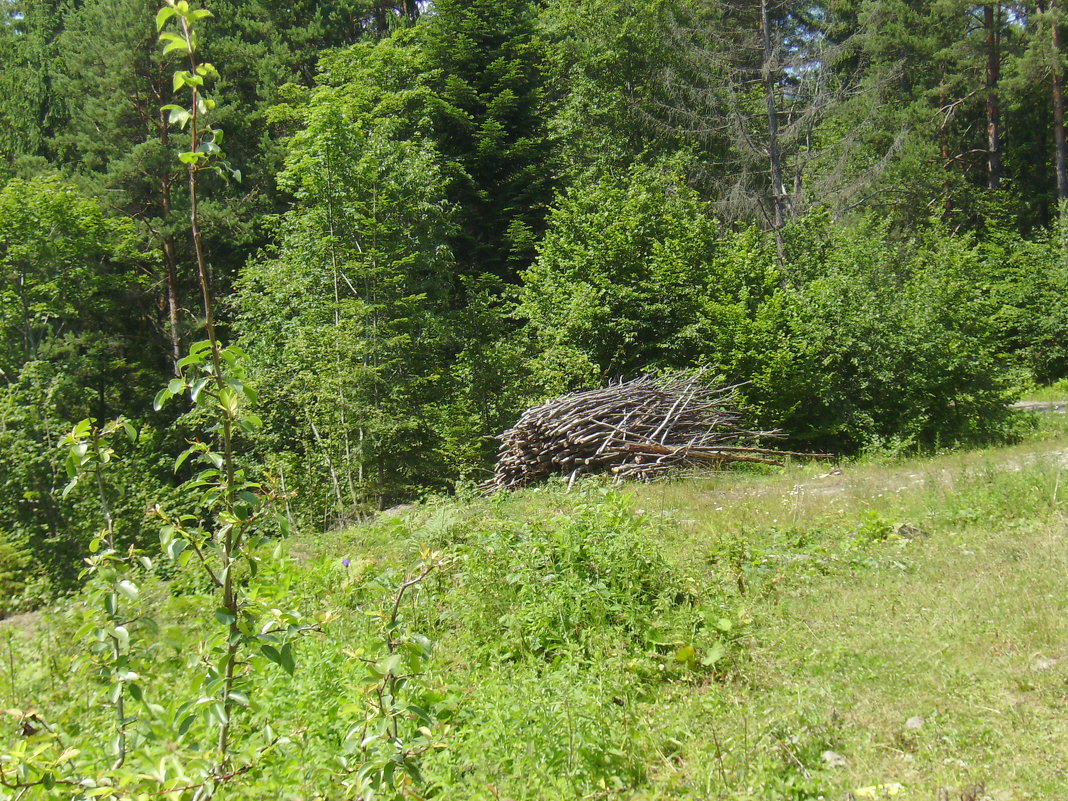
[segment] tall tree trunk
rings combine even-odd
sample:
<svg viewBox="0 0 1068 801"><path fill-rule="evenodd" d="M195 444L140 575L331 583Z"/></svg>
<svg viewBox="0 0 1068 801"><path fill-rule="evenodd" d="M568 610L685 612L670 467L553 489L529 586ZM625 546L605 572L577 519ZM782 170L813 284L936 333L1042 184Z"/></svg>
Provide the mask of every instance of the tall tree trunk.
<svg viewBox="0 0 1068 801"><path fill-rule="evenodd" d="M171 349L172 365L177 376L177 362L182 359L178 312L179 304L177 282L177 258L173 236L165 233L162 238L161 249L164 262L164 275L168 324L168 333ZM171 214L172 178L169 172L165 170L160 180L160 209L165 231ZM169 126L166 112L160 112L159 139L162 147L165 151L169 145Z"/></svg>
<svg viewBox="0 0 1068 801"><path fill-rule="evenodd" d="M1002 13L1001 3L984 6L984 28L986 32L986 95L988 174L988 185L990 189L998 189L1003 175L1001 155L1000 108L999 88L1000 70L1000 32Z"/></svg>
<svg viewBox="0 0 1068 801"><path fill-rule="evenodd" d="M1066 168L1066 154L1064 108L1063 77L1061 69L1061 47L1059 22L1056 14L1055 4L1051 2L1050 7L1053 51L1055 62L1052 72L1052 93L1054 124L1055 158L1058 203L1062 204L1068 197L1068 168Z"/></svg>
<svg viewBox="0 0 1068 801"><path fill-rule="evenodd" d="M943 185L944 198L943 203L943 213L947 220L953 209L953 184L951 174L954 162L951 156L947 132L951 113L945 83L940 88L939 111L941 119L939 126L939 147L943 168L946 175Z"/></svg>
<svg viewBox="0 0 1068 801"><path fill-rule="evenodd" d="M784 250L782 232L785 220L785 210L786 194L783 182L782 159L779 141L778 112L775 93L777 80L776 54L773 43L768 10L768 0L761 0L760 5L763 59L762 70L765 86L768 127L767 151L770 170L772 202L772 225L775 237L778 257L780 264L784 259Z"/></svg>
<svg viewBox="0 0 1068 801"><path fill-rule="evenodd" d="M179 304L177 290L177 261L173 237L166 235L163 239L161 247L164 263L167 313L168 317L168 335L170 343L172 365L176 375L178 374L177 362L182 358L179 328L178 310Z"/></svg>

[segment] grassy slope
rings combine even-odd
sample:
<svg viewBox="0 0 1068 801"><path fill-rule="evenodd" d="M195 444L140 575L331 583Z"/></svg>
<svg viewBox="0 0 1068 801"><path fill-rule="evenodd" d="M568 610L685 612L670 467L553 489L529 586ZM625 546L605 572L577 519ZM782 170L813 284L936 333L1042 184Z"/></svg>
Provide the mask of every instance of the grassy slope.
<svg viewBox="0 0 1068 801"><path fill-rule="evenodd" d="M458 701L445 738L451 747L426 764L431 787L441 798L802 799L884 796L872 787L900 783L899 799L953 798L1038 799L1068 797L1068 556L1063 473L1068 459L1064 420L1056 417L1043 435L1021 446L893 463L848 465L837 474L810 465L771 474L739 474L628 489L643 537L664 555L701 616L730 621L729 652L713 669L686 669L673 658L677 646L650 645L618 630L579 633L571 644L539 657L497 641L509 625L485 599L500 591L484 567L456 567L417 598L413 616L437 641L438 657L430 682ZM338 696L355 696L360 667L349 655L362 636L360 581L385 566L409 564L422 541L448 548L492 550L482 532L532 525L551 534L603 494L592 484L577 494L551 488L488 502L430 504L359 530L291 540L293 601L310 607L324 604L342 613L330 632L303 645L296 677L271 672L263 701L277 727L307 728L276 767L285 779L250 779L232 798L298 798L331 797L328 764L354 712L335 709ZM31 699L54 721L84 689L62 683L71 655L63 645L64 616L39 630L28 623L20 632L13 702ZM163 606L172 620L195 629L199 608L195 594ZM650 624L671 627L677 612L659 607L649 611ZM359 561L352 569L339 567L343 555Z"/></svg>
<svg viewBox="0 0 1068 801"><path fill-rule="evenodd" d="M713 732L707 716L696 716L685 759L664 768L682 790L704 779L709 796L761 798L769 767L769 751L781 750L785 771L821 775L813 784L834 794L880 784L902 783L908 798L937 798L940 789L983 785L992 798L1054 798L1068 793L1068 726L1065 722L1068 634L1066 577L1068 562L1060 480L1067 453L1059 442L1036 461L1028 448L852 470L823 480L759 485L712 517L729 526L739 517L756 519L762 524L825 528L867 518L910 522L930 535L872 546L864 563L843 565L816 576L778 566L762 578L751 601L751 660L737 680L712 690L726 719L717 723L724 768L716 782L720 759L697 732ZM701 509L678 495L664 502L669 508L679 503L700 516ZM697 554L703 549L699 534L676 552ZM821 751L834 750L846 763L831 769ZM751 762L764 759L755 784L746 778ZM715 521L696 528L717 528Z"/></svg>

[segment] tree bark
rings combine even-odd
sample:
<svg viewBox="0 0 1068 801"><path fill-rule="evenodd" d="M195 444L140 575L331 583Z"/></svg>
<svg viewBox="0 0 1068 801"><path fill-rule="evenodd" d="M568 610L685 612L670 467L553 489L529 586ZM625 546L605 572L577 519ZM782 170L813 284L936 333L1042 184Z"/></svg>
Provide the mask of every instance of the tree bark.
<svg viewBox="0 0 1068 801"><path fill-rule="evenodd" d="M951 155L948 141L947 130L950 118L949 105L945 84L943 83L940 89L939 111L941 118L939 129L939 147L943 168L946 175L943 185L944 198L943 207L944 214L947 220L953 209L953 184L951 176L953 161Z"/></svg>
<svg viewBox="0 0 1068 801"><path fill-rule="evenodd" d="M984 6L984 28L986 32L986 94L988 173L988 187L993 190L999 188L1003 174L1001 155L1000 106L999 88L1000 72L1000 32L1002 9L1000 4Z"/></svg>
<svg viewBox="0 0 1068 801"><path fill-rule="evenodd" d="M769 162L771 185L772 217L772 226L776 241L777 253L780 263L784 260L782 230L785 220L785 208L786 194L783 182L782 159L779 141L778 112L775 93L777 81L776 53L773 45L768 8L768 0L761 0L760 5L763 64L762 69L765 87L768 127L767 151Z"/></svg>
<svg viewBox="0 0 1068 801"><path fill-rule="evenodd" d="M1052 44L1055 61L1051 75L1054 122L1055 161L1058 204L1063 203L1068 197L1068 169L1066 169L1066 154L1064 108L1063 77L1061 67L1061 47L1059 22L1055 13L1051 13ZM1055 12L1055 4L1051 2L1050 11Z"/></svg>
<svg viewBox="0 0 1068 801"><path fill-rule="evenodd" d="M164 275L168 324L168 336L170 343L172 365L177 375L177 362L182 359L178 311L179 306L177 282L177 257L173 237L169 234L163 234L161 248L164 264ZM172 178L169 172L165 170L160 181L160 209L165 231L169 220L171 210ZM166 112L160 112L159 138L162 149L166 151L169 145L169 126Z"/></svg>

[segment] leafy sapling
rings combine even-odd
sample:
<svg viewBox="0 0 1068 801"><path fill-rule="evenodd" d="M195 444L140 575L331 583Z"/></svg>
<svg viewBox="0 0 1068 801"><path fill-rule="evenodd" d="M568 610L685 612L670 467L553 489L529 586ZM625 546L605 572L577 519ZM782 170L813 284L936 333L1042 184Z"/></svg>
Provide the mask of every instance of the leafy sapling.
<svg viewBox="0 0 1068 801"><path fill-rule="evenodd" d="M242 772L232 766L237 710L255 711L253 701L257 682L252 655L263 655L291 673L295 666L291 640L300 633L318 628L319 623L307 621L297 612L270 608L261 599L271 594L256 584L264 532L271 527L286 531L286 517L275 512L271 488L249 477L234 451L237 433L257 431L263 423L251 409L258 397L245 381L244 354L236 345L223 346L216 332L209 267L203 247L198 206L198 177L205 168L240 177L224 160L221 130L210 121L216 102L205 94L206 83L219 75L213 65L199 61L197 25L212 15L209 11L192 7L186 0L168 0L155 19L165 54L182 53L190 68L174 72L174 91L188 90L189 106L165 105L171 123L189 131L189 149L178 154L188 174L191 231L203 304L206 339L191 346L189 355L177 362L178 375L155 398L156 409L177 395L185 395L197 411L212 421L209 441L196 440L176 459L176 471L189 461L203 468L181 487L191 512L175 515L156 507L162 520L161 541L166 553L183 565L194 557L216 593L215 621L220 625L202 644L204 676L199 689L201 696L189 709L189 716L200 714L217 727L216 762L203 788ZM249 725L242 741L248 762L274 743L271 734L260 748L251 743L253 729L270 732L270 727Z"/></svg>
<svg viewBox="0 0 1068 801"><path fill-rule="evenodd" d="M133 728L139 719L131 711L131 703L145 703L144 667L151 663L151 637L157 627L142 596L142 579L154 569L151 559L132 546L123 549L118 541L107 470L118 460L112 438L124 434L135 441L139 433L131 422L121 417L100 426L94 418L80 420L59 444L67 449L66 470L70 479L63 491L64 497L83 484L97 497L103 526L90 542L82 576L85 581L83 622L74 640L89 642L86 654L77 661L105 688L104 705L112 708L112 723L106 737L98 730L91 739L72 745L34 711L22 713L22 739L0 759L0 785L24 793L32 788L69 797L76 787L88 797L115 796L118 787L134 785L140 780L125 766L134 744L145 738Z"/></svg>
<svg viewBox="0 0 1068 801"><path fill-rule="evenodd" d="M346 754L354 754L357 759L342 758L342 764L349 771L342 782L356 798L420 798L416 789L424 783L420 765L425 753L445 746L433 730L437 724L423 679L432 658L432 642L414 629L404 612L404 605L434 571L447 562L441 553L423 548L420 561L396 587L387 573L368 589L379 589L382 606L366 611L376 625L376 638L372 647L353 654L367 666L363 681L363 706L354 705L341 710L363 714L350 728L344 742Z"/></svg>
<svg viewBox="0 0 1068 801"><path fill-rule="evenodd" d="M69 449L65 465L70 479L62 494L67 495L81 482L90 483L97 495L105 526L91 542L82 578L87 578L86 591L89 609L93 611L77 634L78 639L92 636L89 657L97 674L111 685L110 700L115 712L115 731L109 747L113 757L112 770L119 770L126 762L129 726L134 720L127 712L128 697L140 702L143 698L141 676L132 669L145 655L147 646L141 643L138 635L143 629L156 630L156 624L148 615L141 596L141 576L153 568L152 559L131 546L123 553L116 542L116 527L106 479L107 468L117 457L110 439L121 432L134 442L139 434L131 422L121 417L99 427L93 418L81 420L60 443Z"/></svg>

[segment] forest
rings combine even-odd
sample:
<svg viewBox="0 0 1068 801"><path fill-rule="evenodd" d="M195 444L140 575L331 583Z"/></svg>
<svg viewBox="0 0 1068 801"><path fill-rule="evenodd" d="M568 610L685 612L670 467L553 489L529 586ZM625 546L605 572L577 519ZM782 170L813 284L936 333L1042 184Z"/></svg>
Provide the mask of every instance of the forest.
<svg viewBox="0 0 1068 801"><path fill-rule="evenodd" d="M0 0L0 612L100 603L80 632L98 645L85 665L117 732L103 774L72 767L77 758L22 746L0 759L0 797L208 797L255 775L282 735L238 754L235 732L260 666L293 674L297 639L326 627L331 615L278 611L292 583L278 537L332 537L389 509L474 498L492 472L500 435L527 409L557 395L641 377L698 372L736 390L753 428L784 431L789 451L830 452L844 459L903 458L1020 442L1036 424L1010 407L1023 393L1068 379L1068 173L1064 114L1065 24L1055 0L977 4L960 0L268 0ZM526 581L494 561L494 548L542 551L530 540L493 529L500 542L451 555L443 534L357 591L390 586L379 633L369 719L387 733L349 774L345 798L418 797L419 764L433 757L451 695L415 712L398 700L433 657L402 621L406 600L432 584L463 608L449 626L524 623L463 591L456 558L487 581ZM206 599L218 623L195 705L159 702L179 740L211 729L217 754L198 751L178 774L133 777L134 745L152 741L122 709L148 697L133 662L162 658L144 622L184 596ZM609 497L561 524L558 559L570 560L584 531L606 526L621 535L588 569L657 616L692 590L640 541L641 517ZM492 658L550 663L593 646L523 629L521 647L477 645ZM676 664L717 674L720 657L675 642ZM638 611L605 604L614 637L638 639ZM731 643L717 616L693 625ZM343 797L294 788L291 798ZM22 727L47 728L16 708Z"/></svg>

